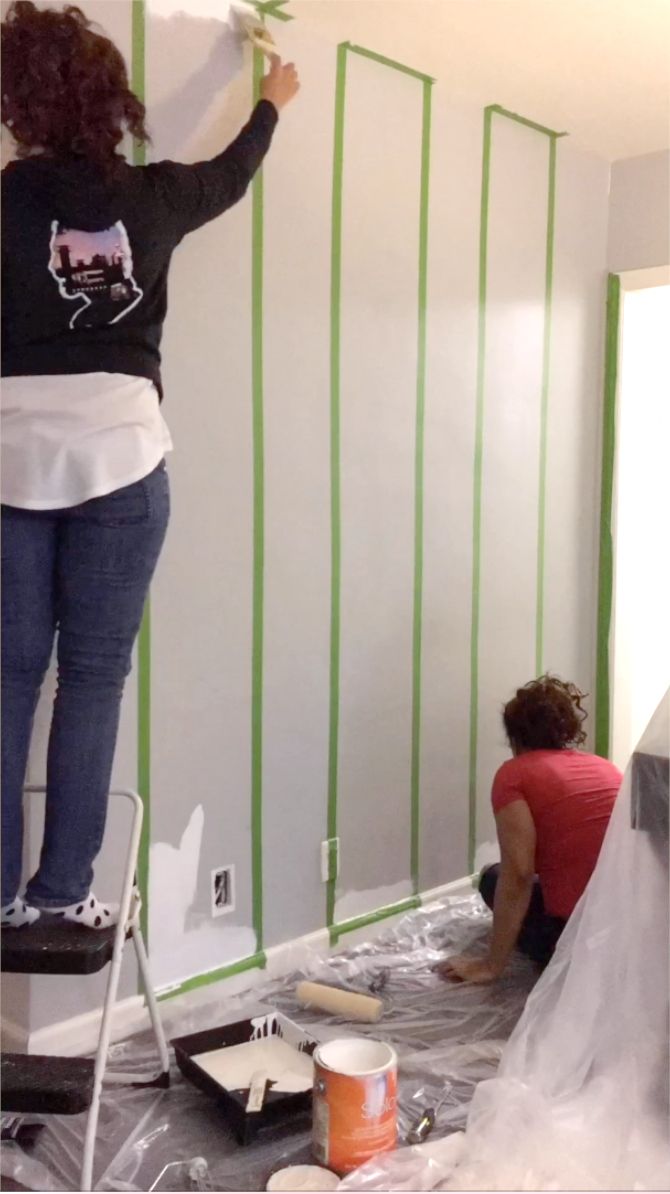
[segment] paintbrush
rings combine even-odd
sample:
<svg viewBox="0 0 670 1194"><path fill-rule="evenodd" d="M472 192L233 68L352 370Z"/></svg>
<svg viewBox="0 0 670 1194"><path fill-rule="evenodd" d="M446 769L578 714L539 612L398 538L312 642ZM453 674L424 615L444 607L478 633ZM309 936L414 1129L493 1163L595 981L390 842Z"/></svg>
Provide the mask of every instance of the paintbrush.
<svg viewBox="0 0 670 1194"><path fill-rule="evenodd" d="M278 56L278 49L274 40L263 23L262 18L254 7L243 0L233 0L230 7L231 16L238 31L254 46L270 58Z"/></svg>

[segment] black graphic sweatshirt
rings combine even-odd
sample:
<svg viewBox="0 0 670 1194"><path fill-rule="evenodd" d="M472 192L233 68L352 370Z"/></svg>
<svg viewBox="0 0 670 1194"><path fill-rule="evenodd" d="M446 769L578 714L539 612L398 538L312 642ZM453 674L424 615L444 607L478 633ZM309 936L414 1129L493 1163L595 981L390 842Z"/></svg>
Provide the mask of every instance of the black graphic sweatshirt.
<svg viewBox="0 0 670 1194"><path fill-rule="evenodd" d="M242 198L269 148L278 117L274 105L262 100L235 141L214 159L190 166L167 161L136 168L122 162L109 178L84 158L54 159L36 157L12 163L2 173L2 376L111 372L149 378L162 394L160 372L160 343L167 306L167 278L172 252L185 235L217 217Z"/></svg>

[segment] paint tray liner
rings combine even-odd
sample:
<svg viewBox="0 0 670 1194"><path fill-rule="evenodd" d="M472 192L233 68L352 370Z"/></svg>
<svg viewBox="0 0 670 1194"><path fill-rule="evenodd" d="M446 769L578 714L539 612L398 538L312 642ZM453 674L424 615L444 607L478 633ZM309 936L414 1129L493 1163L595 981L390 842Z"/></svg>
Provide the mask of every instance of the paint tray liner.
<svg viewBox="0 0 670 1194"><path fill-rule="evenodd" d="M178 1066L186 1079L217 1101L238 1142L246 1146L261 1130L284 1126L311 1115L313 1075L312 1057L318 1041L286 1016L273 1012L176 1038L172 1041ZM252 1077L263 1074L267 1076L266 1092L260 1111L247 1110Z"/></svg>

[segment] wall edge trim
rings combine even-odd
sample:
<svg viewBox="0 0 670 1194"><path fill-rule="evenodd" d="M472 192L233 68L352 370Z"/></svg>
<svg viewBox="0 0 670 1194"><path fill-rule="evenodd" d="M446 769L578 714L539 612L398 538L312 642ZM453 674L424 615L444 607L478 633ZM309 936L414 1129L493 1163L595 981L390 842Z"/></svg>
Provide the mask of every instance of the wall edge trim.
<svg viewBox="0 0 670 1194"><path fill-rule="evenodd" d="M279 978L295 969L295 951L309 950L310 955L328 956L331 948L329 928L323 928L271 947L266 951L158 990L157 997L161 1003L203 986L230 982L246 975L249 981L242 991L250 989L255 985L254 973L265 969L268 978ZM98 1008L27 1034L30 1053L56 1053L76 1057L94 1050L97 1044L102 1008ZM474 876L467 875L443 885L426 891L419 896L345 923L347 934L356 931L356 922L368 921L361 927L381 930L389 918L402 913L405 904L412 904L415 910L446 898L472 895ZM116 1041L147 1027L147 1013L142 996L132 996L115 1004L112 1039ZM3 1031L6 1024L20 1032L20 1027L2 1018ZM372 931L367 939L373 939L377 934ZM237 984L235 994L241 991Z"/></svg>

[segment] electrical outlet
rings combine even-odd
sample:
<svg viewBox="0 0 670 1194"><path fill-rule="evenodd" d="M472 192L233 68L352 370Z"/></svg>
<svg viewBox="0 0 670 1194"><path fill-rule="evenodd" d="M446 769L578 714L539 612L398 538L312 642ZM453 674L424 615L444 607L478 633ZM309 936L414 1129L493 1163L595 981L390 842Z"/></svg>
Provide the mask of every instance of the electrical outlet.
<svg viewBox="0 0 670 1194"><path fill-rule="evenodd" d="M321 876L324 883L336 880L339 876L340 866L340 839L338 837L326 840L321 843Z"/></svg>
<svg viewBox="0 0 670 1194"><path fill-rule="evenodd" d="M212 869L211 874L211 917L217 917L234 911L236 900L235 869L233 865Z"/></svg>

